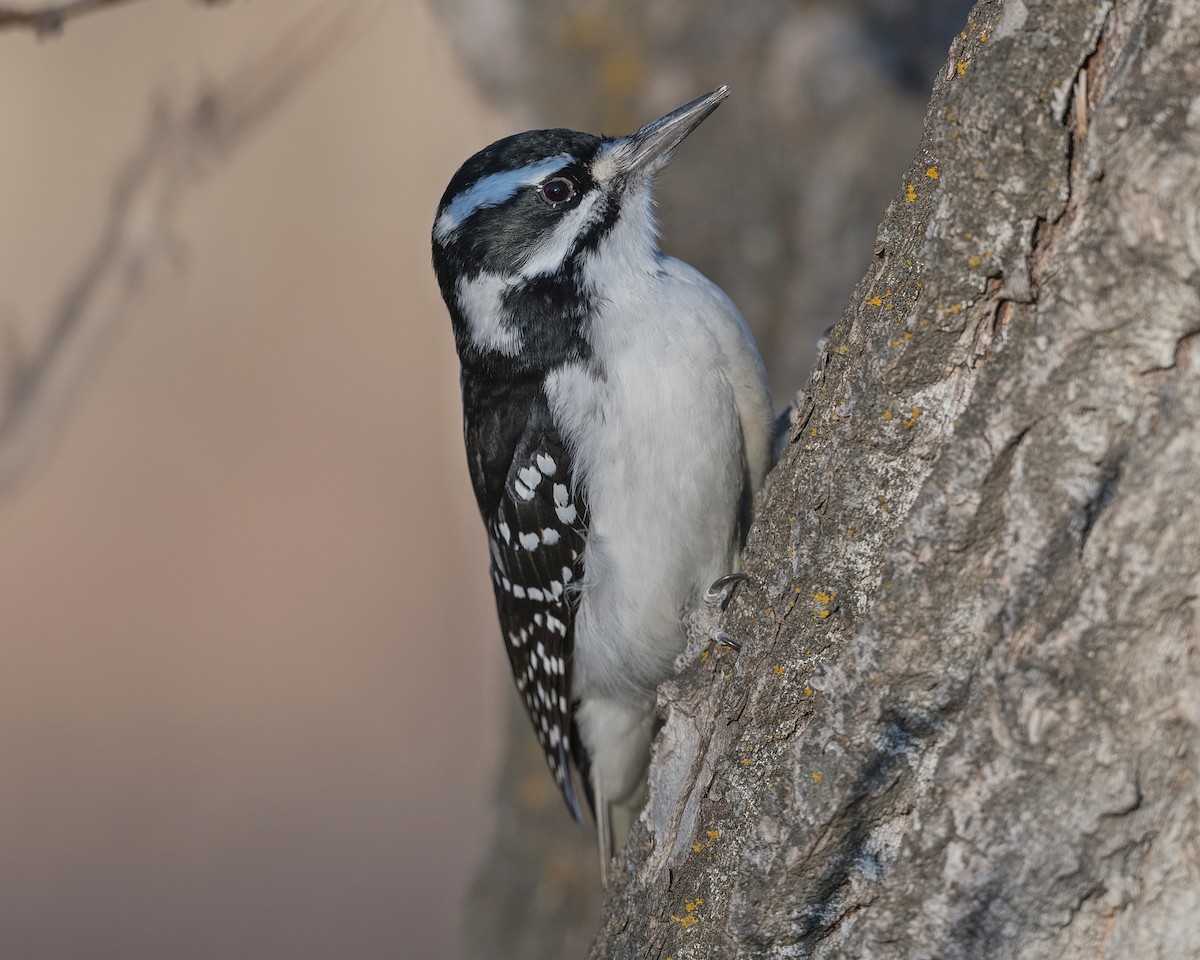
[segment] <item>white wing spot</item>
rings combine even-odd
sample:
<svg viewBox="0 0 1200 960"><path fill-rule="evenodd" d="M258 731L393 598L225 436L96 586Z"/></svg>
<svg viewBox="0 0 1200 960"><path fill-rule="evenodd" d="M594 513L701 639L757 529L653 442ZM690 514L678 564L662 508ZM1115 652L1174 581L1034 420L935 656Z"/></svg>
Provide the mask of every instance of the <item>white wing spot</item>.
<svg viewBox="0 0 1200 960"><path fill-rule="evenodd" d="M489 549L494 564L501 573L506 573L506 569L503 556L500 551L499 546L494 537L489 537Z"/></svg>
<svg viewBox="0 0 1200 960"><path fill-rule="evenodd" d="M513 583L511 593L518 598L523 598L526 596L525 589L520 585Z"/></svg>
<svg viewBox="0 0 1200 960"><path fill-rule="evenodd" d="M562 569L562 579L564 583L568 583L572 581L574 577L574 573L570 567L564 566Z"/></svg>
<svg viewBox="0 0 1200 960"><path fill-rule="evenodd" d="M548 455L539 453L536 457L536 464L541 473L547 476L553 476L557 469L555 461Z"/></svg>
<svg viewBox="0 0 1200 960"><path fill-rule="evenodd" d="M518 471L518 476L521 482L523 483L531 490L536 488L543 478L542 475L536 467L531 466L523 468Z"/></svg>
<svg viewBox="0 0 1200 960"><path fill-rule="evenodd" d="M498 526L499 532L506 543L511 543L511 530L506 522L501 522Z"/></svg>
<svg viewBox="0 0 1200 960"><path fill-rule="evenodd" d="M541 537L542 541L548 546L552 546L558 543L560 539L560 533L552 528L545 528L542 530Z"/></svg>
<svg viewBox="0 0 1200 960"><path fill-rule="evenodd" d="M543 591L538 588L532 587L527 587L526 592L529 599L537 601L543 601L545 598Z"/></svg>
<svg viewBox="0 0 1200 960"><path fill-rule="evenodd" d="M538 547L540 541L537 533L520 533L518 537L521 544L527 551L532 551Z"/></svg>
<svg viewBox="0 0 1200 960"><path fill-rule="evenodd" d="M528 501L533 499L534 495L533 491L519 479L513 482L513 488L516 494L522 499Z"/></svg>
<svg viewBox="0 0 1200 960"><path fill-rule="evenodd" d="M556 507L556 513L561 522L567 525L574 523L576 519L577 515L576 507L572 503L565 506Z"/></svg>
<svg viewBox="0 0 1200 960"><path fill-rule="evenodd" d="M569 496L567 488L564 484L556 483L553 487L553 498L556 505L560 507L565 506L569 503Z"/></svg>

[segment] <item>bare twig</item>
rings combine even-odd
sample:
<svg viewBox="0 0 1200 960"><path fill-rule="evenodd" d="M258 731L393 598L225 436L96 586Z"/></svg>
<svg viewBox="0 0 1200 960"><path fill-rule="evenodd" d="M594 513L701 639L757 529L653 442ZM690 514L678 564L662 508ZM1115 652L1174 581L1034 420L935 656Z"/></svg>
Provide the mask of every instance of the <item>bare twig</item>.
<svg viewBox="0 0 1200 960"><path fill-rule="evenodd" d="M12 351L7 371L0 368L0 491L12 483L65 412L80 383L131 308L149 268L169 259L172 215L187 192L274 112L316 68L349 40L377 6L360 2L351 4L325 3L226 79L197 92L185 105L173 105L164 98L155 106L144 139L115 180L104 225L87 260L31 352Z"/></svg>
<svg viewBox="0 0 1200 960"><path fill-rule="evenodd" d="M0 7L0 28L17 27L31 28L39 35L53 34L61 30L66 20L89 12L123 3L127 0L75 0L73 2L48 5L30 9L15 9L7 7Z"/></svg>
<svg viewBox="0 0 1200 960"><path fill-rule="evenodd" d="M52 34L59 32L67 20L81 15L127 2L127 0L73 0L73 2L45 5L33 8L16 9L9 7L0 6L0 28L17 27L30 28L40 36Z"/></svg>
<svg viewBox="0 0 1200 960"><path fill-rule="evenodd" d="M30 8L16 8L0 5L0 29L11 28L30 28L39 36L55 34L61 31L67 20L74 19L82 15L129 2L129 0L71 0L71 2L52 4L45 4ZM196 0L207 5L214 5L224 0Z"/></svg>

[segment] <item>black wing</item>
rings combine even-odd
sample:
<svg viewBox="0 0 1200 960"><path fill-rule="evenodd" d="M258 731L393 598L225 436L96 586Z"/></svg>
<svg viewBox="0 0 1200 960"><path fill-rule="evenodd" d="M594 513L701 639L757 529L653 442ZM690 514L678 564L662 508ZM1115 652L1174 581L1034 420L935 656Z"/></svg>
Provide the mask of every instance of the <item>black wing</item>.
<svg viewBox="0 0 1200 960"><path fill-rule="evenodd" d="M587 521L585 504L573 484L571 457L551 417L540 381L491 386L464 384L465 431L473 484L489 537L497 610L512 672L551 771L574 818L582 820L582 811L568 767L568 758L574 754L587 790L586 757L573 740L574 728L571 684L574 624Z"/></svg>

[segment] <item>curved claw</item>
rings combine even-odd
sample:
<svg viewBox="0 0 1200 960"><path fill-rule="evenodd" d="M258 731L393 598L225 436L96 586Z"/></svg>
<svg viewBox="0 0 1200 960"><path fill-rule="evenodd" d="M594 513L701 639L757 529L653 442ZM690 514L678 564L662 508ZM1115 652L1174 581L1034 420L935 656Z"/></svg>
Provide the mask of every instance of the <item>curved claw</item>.
<svg viewBox="0 0 1200 960"><path fill-rule="evenodd" d="M749 578L747 574L738 572L726 575L719 578L709 587L704 596L705 603L711 605L719 603L722 610L726 608L736 589L736 585Z"/></svg>
<svg viewBox="0 0 1200 960"><path fill-rule="evenodd" d="M741 644L736 641L730 636L723 632L719 632L715 637L717 642L732 649L736 652L740 653L742 648Z"/></svg>

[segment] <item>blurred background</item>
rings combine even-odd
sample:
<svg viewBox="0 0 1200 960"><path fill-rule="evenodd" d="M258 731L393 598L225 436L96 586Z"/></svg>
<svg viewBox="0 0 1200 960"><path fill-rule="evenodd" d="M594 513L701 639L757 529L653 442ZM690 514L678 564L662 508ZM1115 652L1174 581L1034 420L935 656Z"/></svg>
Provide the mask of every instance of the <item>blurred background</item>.
<svg viewBox="0 0 1200 960"><path fill-rule="evenodd" d="M660 190L666 249L697 265L732 294L758 333L780 405L804 382L818 331L834 322L870 258L873 231L916 146L928 87L969 7L963 2L772 0L742 5L661 0L436 0L353 4L298 0L140 0L75 19L56 37L0 30L0 740L0 956L23 959L572 957L585 949L600 903L591 838L561 811L511 690L491 603L483 538L464 470L453 338L429 268L428 227L445 183L463 159L498 136L535 125L624 132L725 81L735 94L681 151Z"/></svg>

